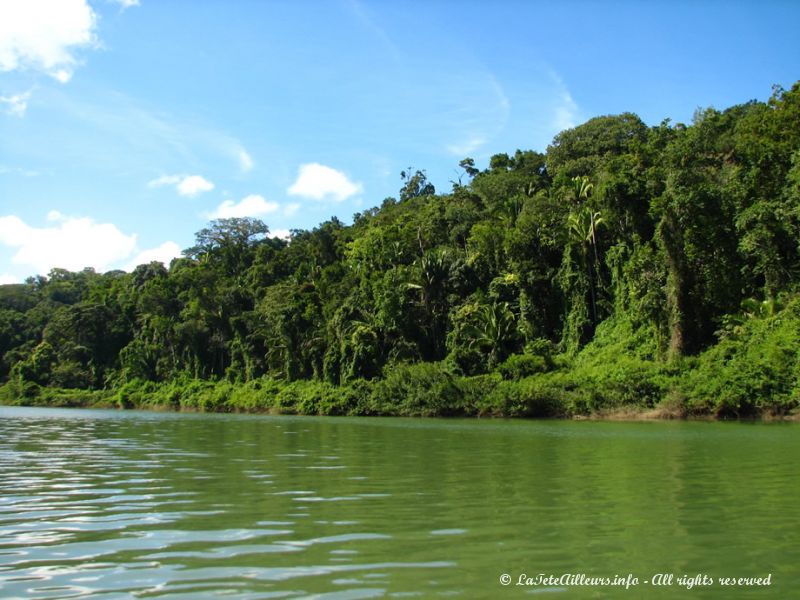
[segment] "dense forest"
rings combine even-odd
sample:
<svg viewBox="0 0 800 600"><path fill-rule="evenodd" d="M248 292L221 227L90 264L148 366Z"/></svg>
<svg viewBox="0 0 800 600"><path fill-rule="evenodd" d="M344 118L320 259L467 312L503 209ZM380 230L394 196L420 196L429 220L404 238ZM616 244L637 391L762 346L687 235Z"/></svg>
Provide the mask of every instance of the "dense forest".
<svg viewBox="0 0 800 600"><path fill-rule="evenodd" d="M167 268L158 262L139 266L132 273L54 270L20 284L0 286L0 398L7 403L344 414L574 416L632 409L669 416L708 415L723 417L796 414L800 405L800 81L789 90L776 87L769 101L697 111L691 125L664 123L650 128L632 113L597 117L557 135L544 154L528 151L494 155L482 171L470 157L461 161L449 191L438 192L421 169L403 171L399 195L355 216L349 227L334 217L313 230L294 230L289 241L270 236L266 224L251 218L215 220L196 234L196 243Z"/></svg>

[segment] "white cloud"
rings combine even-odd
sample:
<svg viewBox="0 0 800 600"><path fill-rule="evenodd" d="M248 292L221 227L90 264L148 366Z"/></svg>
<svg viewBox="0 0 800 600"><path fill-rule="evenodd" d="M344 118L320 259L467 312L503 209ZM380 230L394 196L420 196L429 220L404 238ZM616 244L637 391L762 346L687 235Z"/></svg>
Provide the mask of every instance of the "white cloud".
<svg viewBox="0 0 800 600"><path fill-rule="evenodd" d="M267 200L259 195L249 195L236 204L231 200L227 200L223 202L212 212L206 214L207 218L214 219L225 218L256 217L266 215L278 211L280 207L278 203Z"/></svg>
<svg viewBox="0 0 800 600"><path fill-rule="evenodd" d="M290 230L286 229L278 229L270 232L270 237L282 239L286 241L290 241L292 236Z"/></svg>
<svg viewBox="0 0 800 600"><path fill-rule="evenodd" d="M166 185L174 185L179 184L182 180L184 176L178 175L164 175L159 177L148 182L148 187L160 187Z"/></svg>
<svg viewBox="0 0 800 600"><path fill-rule="evenodd" d="M578 117L578 107L568 91L564 90L559 97L559 103L555 109L554 124L559 132L568 129L573 128L577 125Z"/></svg>
<svg viewBox="0 0 800 600"><path fill-rule="evenodd" d="M0 4L0 71L11 71L30 68L42 71L63 83L69 81L78 62L74 54L76 49L96 45L95 29L97 22L97 16L86 0L3 0Z"/></svg>
<svg viewBox="0 0 800 600"><path fill-rule="evenodd" d="M0 243L18 249L12 260L14 264L32 267L39 273L45 273L56 267L71 270L79 270L89 266L101 271L108 270L116 263L129 257L135 251L137 235L124 235L115 225L108 223L97 223L86 217L75 218L62 215L52 210L48 217L56 226L38 228L29 226L18 217L13 215L0 217Z"/></svg>
<svg viewBox="0 0 800 600"><path fill-rule="evenodd" d="M250 155L243 149L240 149L237 155L238 160L241 171L246 172L250 171L254 167L254 163Z"/></svg>
<svg viewBox="0 0 800 600"><path fill-rule="evenodd" d="M55 267L76 271L90 266L101 272L118 267L123 260L128 262L122 269L130 271L140 264L158 261L168 266L173 258L181 256L181 249L175 242L167 241L157 247L137 252L137 234L126 235L111 223L97 223L89 217L76 218L65 215L56 210L51 210L47 215L47 219L53 226L38 228L30 226L17 216L12 215L0 217L0 244L18 249L11 263L35 269L36 273L45 274ZM17 276L2 274L0 278L0 284L20 282Z"/></svg>
<svg viewBox="0 0 800 600"><path fill-rule="evenodd" d="M180 195L191 197L203 192L210 191L215 187L213 183L198 175L192 175L184 178L176 187Z"/></svg>
<svg viewBox="0 0 800 600"><path fill-rule="evenodd" d="M140 0L112 0L115 2L120 5L124 9L140 5Z"/></svg>
<svg viewBox="0 0 800 600"><path fill-rule="evenodd" d="M27 102L31 95L31 91L10 96L0 96L0 104L6 105L5 112L10 115L20 117L24 116L27 109Z"/></svg>
<svg viewBox="0 0 800 600"><path fill-rule="evenodd" d="M482 146L488 141L484 137L474 136L461 143L451 144L446 146L447 151L456 156L466 157Z"/></svg>
<svg viewBox="0 0 800 600"><path fill-rule="evenodd" d="M564 130L573 128L579 123L580 117L580 111L578 106L572 96L566 83L556 70L548 68L546 72L555 85L555 90L553 90L555 95L553 110L553 119L552 124L556 134Z"/></svg>
<svg viewBox="0 0 800 600"><path fill-rule="evenodd" d="M179 194L183 196L192 197L204 192L213 190L215 186L212 182L199 175L165 175L148 182L148 187L159 187L167 185L174 185Z"/></svg>
<svg viewBox="0 0 800 600"><path fill-rule="evenodd" d="M63 84L68 83L71 79L73 74L71 70L67 69L60 69L50 74L52 77L58 81Z"/></svg>
<svg viewBox="0 0 800 600"><path fill-rule="evenodd" d="M123 270L131 271L141 264L147 264L154 261L160 262L168 267L173 258L181 257L181 248L175 242L167 241L157 247L139 252L134 258L129 261Z"/></svg>
<svg viewBox="0 0 800 600"><path fill-rule="evenodd" d="M19 175L25 177L36 177L42 174L37 171L18 167L14 166L0 165L0 175L9 174Z"/></svg>
<svg viewBox="0 0 800 600"><path fill-rule="evenodd" d="M363 185L359 182L353 182L342 172L327 166L316 163L308 163L300 166L297 179L292 186L288 188L287 193L291 195L311 198L321 200L331 197L337 201L342 201L363 191Z"/></svg>

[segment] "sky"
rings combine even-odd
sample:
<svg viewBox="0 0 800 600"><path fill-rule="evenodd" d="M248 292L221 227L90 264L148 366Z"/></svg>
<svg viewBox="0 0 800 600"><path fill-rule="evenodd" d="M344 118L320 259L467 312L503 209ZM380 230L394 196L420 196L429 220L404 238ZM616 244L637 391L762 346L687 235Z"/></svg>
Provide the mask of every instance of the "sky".
<svg viewBox="0 0 800 600"><path fill-rule="evenodd" d="M544 151L556 134L596 116L632 111L652 126L665 119L688 124L697 108L724 108L754 99L767 100L775 83L788 88L800 78L800 1L600 1L427 0L0 0L0 283L15 283L54 268L129 269L152 260L169 261L194 242L194 235L212 219L251 216L265 221L274 236L287 236L292 229L311 229L334 215L348 224L353 215L398 194L403 169L424 170L438 191L447 191L459 177L458 161L469 156L483 169L493 154L524 149Z"/></svg>

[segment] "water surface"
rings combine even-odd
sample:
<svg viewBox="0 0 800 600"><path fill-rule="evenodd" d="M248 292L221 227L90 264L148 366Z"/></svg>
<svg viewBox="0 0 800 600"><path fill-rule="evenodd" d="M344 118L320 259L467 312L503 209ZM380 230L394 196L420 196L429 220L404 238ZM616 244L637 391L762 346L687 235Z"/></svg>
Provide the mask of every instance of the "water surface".
<svg viewBox="0 0 800 600"><path fill-rule="evenodd" d="M490 421L231 416L0 407L0 596L4 598L296 598L512 598L549 593L552 597L621 598L786 598L800 595L800 485L798 479L800 428L793 424ZM629 589L587 585L516 585L520 576L541 574L559 576L566 573L594 577L635 576L640 582ZM716 577L760 577L771 574L771 586L681 587L676 578L701 574ZM673 585L655 587L649 583L659 573L674 575ZM510 575L511 585L500 584L502 574Z"/></svg>

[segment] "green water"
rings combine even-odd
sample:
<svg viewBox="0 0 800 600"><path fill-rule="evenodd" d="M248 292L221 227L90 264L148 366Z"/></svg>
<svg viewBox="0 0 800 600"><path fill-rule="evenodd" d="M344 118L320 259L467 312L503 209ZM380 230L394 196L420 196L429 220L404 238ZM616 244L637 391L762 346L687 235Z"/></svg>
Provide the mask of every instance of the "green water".
<svg viewBox="0 0 800 600"><path fill-rule="evenodd" d="M794 424L549 422L264 417L10 408L0 410L0 598L287 598L302 597L337 598L514 598L543 593L563 598L800 598L800 427ZM638 585L623 587L556 583L517 586L521 574L638 578ZM717 577L767 577L770 586L720 586ZM677 578L701 574L714 578L714 585L686 590ZM673 574L673 585L653 586L657 574ZM512 577L509 586L499 583L503 573Z"/></svg>

